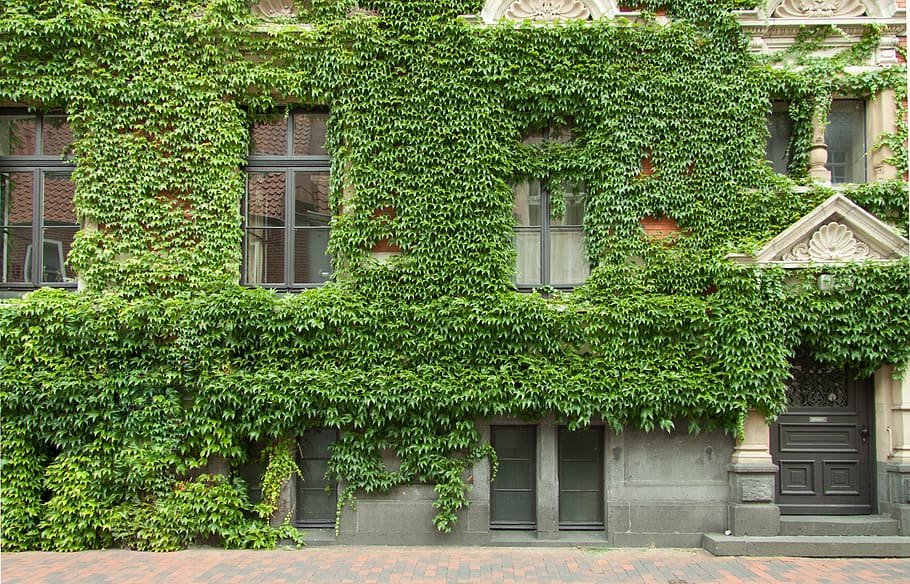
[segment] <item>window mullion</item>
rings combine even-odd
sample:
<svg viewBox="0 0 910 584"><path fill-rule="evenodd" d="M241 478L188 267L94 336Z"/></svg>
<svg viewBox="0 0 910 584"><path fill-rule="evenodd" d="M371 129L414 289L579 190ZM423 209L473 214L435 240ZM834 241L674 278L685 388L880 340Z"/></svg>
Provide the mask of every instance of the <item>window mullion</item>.
<svg viewBox="0 0 910 584"><path fill-rule="evenodd" d="M541 285L550 285L550 244L550 210L549 185L541 181L540 190L541 199L540 236L541 245L540 256L540 263Z"/></svg>
<svg viewBox="0 0 910 584"><path fill-rule="evenodd" d="M242 256L240 280L245 285L249 284L248 272L249 268L249 232L250 228L249 221L249 186L250 174L248 170L244 174L244 193L242 200L241 214L243 230L242 235Z"/></svg>
<svg viewBox="0 0 910 584"><path fill-rule="evenodd" d="M34 151L35 156L40 157L44 155L43 136L44 132L43 131L44 115L38 115L36 120L35 153Z"/></svg>
<svg viewBox="0 0 910 584"><path fill-rule="evenodd" d="M295 278L293 273L294 263L293 253L295 244L295 229L296 219L293 206L294 198L296 174L291 168L285 170L286 175L285 184L286 188L285 199L285 231L284 254L284 279L285 285L288 289L293 286Z"/></svg>
<svg viewBox="0 0 910 584"><path fill-rule="evenodd" d="M33 188L32 251L30 260L31 266L31 278L29 283L39 287L43 279L42 269L43 259L43 233L44 229L43 222L43 206L44 174L43 169L37 167L34 171L32 184ZM36 142L40 139L36 138Z"/></svg>
<svg viewBox="0 0 910 584"><path fill-rule="evenodd" d="M294 124L294 115L290 113L287 116L286 148L286 156L294 156L294 133L295 129Z"/></svg>

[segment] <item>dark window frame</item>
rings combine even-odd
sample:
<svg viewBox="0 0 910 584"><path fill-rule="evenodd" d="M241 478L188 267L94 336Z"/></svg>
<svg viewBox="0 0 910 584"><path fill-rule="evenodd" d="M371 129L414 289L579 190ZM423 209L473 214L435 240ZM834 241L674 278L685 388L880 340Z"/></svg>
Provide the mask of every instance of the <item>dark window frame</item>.
<svg viewBox="0 0 910 584"><path fill-rule="evenodd" d="M325 475L320 478L320 485L316 487L308 486L313 483L313 477L306 477L303 464L306 460L317 461L328 463L331 457L331 448L340 438L339 432L335 429L313 428L305 431L303 435L299 436L297 442L297 460L301 475L295 478L295 496L294 525L297 527L315 529L325 529L334 528L338 497L338 483L333 477L326 482ZM315 519L303 517L304 510L301 503L301 492L323 492L327 490L331 493L331 516ZM313 432L334 433L334 439L323 456L312 456L304 458L303 449L300 443L306 434Z"/></svg>
<svg viewBox="0 0 910 584"><path fill-rule="evenodd" d="M274 289L281 291L299 291L322 287L325 282L295 282L295 254L294 243L297 232L309 231L330 234L330 226L297 226L295 214L295 186L297 173L328 174L331 181L331 156L327 153L323 155L308 155L294 154L295 115L328 117L328 112L323 110L294 109L287 112L283 119L286 124L286 146L284 154L248 154L245 164L242 169L244 173L244 193L241 206L243 238L242 243L242 258L240 280L243 285ZM285 177L285 189L284 200L285 218L283 226L268 228L282 233L284 238L282 263L284 277L282 282L249 282L247 277L249 261L250 232L257 229L266 229L266 227L257 227L249 225L249 177L255 173L283 173ZM332 277L329 273L327 281Z"/></svg>
<svg viewBox="0 0 910 584"><path fill-rule="evenodd" d="M505 460L526 461L530 467L530 484L528 489L498 488L496 480L492 481L490 488L490 529L496 531L533 531L537 529L537 464L538 454L537 450L538 430L537 425L494 425L490 427L491 437L491 444L495 450L497 431L505 429L523 429L531 432L531 458L503 457L497 451L497 458L500 464L497 479L503 474L502 463ZM529 492L532 501L531 510L532 516L526 520L512 521L500 521L495 519L497 515L496 503L498 492L520 492Z"/></svg>
<svg viewBox="0 0 910 584"><path fill-rule="evenodd" d="M35 118L35 147L33 153L24 155L0 155L0 189L0 253L6 254L5 238L15 229L31 229L29 249L25 252L30 264L26 268L29 276L27 281L23 281L5 282L6 274L0 274L0 291L22 293L44 287L75 289L78 285L76 279L66 282L65 271L66 256L60 267L63 271L62 280L44 280L45 245L50 242L58 242L62 251L62 241L43 238L48 229L73 229L72 225L54 225L46 222L44 216L45 183L49 175L66 175L70 180L76 165L73 159L71 146L62 154L43 154L45 117L66 118L63 112L36 112L20 108L0 108L0 117ZM6 183L12 173L32 173L32 217L30 225L18 227L14 224L7 222L6 194L8 187ZM3 269L7 271L9 267L4 256ZM74 234L83 228L81 224L74 229Z"/></svg>
<svg viewBox="0 0 910 584"><path fill-rule="evenodd" d="M604 475L605 468L604 459L604 426L596 425L587 428L571 431L565 426L559 426L557 433L557 463L559 511L559 531L603 531L605 527L604 496L605 498ZM589 521L567 521L563 519L563 509L564 493L597 493L598 506L596 510L596 516ZM599 455L596 459L590 458L571 458L565 457L563 448L564 434L570 432L592 432L599 445ZM596 481L597 489L569 489L565 487L569 481L565 479L564 468L564 462L587 462L594 463L597 473Z"/></svg>

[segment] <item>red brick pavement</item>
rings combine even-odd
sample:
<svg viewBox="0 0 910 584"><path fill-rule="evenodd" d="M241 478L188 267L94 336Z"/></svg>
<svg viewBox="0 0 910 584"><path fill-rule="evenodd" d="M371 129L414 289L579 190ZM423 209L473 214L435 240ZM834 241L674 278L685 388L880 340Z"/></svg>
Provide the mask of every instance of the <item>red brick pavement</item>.
<svg viewBox="0 0 910 584"><path fill-rule="evenodd" d="M558 583L639 583L643 584L776 583L784 584L910 582L910 560L884 559L717 558L701 550L650 550L632 549L590 550L574 548L372 547L336 546L287 551L227 551L215 549L198 549L169 553L148 553L114 550L67 553L7 553L0 555L0 580L4 584L204 583L209 584L304 583L333 584L452 583L494 583L511 584Z"/></svg>

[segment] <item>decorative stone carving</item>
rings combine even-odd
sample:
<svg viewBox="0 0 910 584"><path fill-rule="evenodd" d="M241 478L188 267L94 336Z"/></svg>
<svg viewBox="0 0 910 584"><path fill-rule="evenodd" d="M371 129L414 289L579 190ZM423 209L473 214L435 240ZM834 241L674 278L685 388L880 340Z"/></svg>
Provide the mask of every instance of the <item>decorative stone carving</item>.
<svg viewBox="0 0 910 584"><path fill-rule="evenodd" d="M846 226L836 222L832 222L818 229L809 240L801 242L791 248L783 259L789 261L839 262L844 261L858 261L866 259L880 259L867 245L856 240L852 231Z"/></svg>
<svg viewBox="0 0 910 584"><path fill-rule="evenodd" d="M858 0L784 0L775 10L773 14L778 17L850 17L863 16L866 12L865 6Z"/></svg>
<svg viewBox="0 0 910 584"><path fill-rule="evenodd" d="M773 480L757 477L748 477L740 479L740 487L741 489L740 498L742 502L751 503L758 503L771 502L774 498L774 487Z"/></svg>
<svg viewBox="0 0 910 584"><path fill-rule="evenodd" d="M506 17L513 20L524 20L553 21L563 19L587 19L590 15L588 8L579 0L516 0L505 12Z"/></svg>
<svg viewBox="0 0 910 584"><path fill-rule="evenodd" d="M271 18L295 18L297 15L297 8L294 0L258 0L260 1L252 6L252 11L255 16Z"/></svg>

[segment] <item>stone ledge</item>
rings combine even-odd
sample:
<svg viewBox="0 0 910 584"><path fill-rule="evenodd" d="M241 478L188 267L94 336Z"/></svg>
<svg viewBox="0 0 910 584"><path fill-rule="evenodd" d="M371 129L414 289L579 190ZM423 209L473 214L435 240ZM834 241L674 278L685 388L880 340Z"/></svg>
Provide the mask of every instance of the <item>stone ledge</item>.
<svg viewBox="0 0 910 584"><path fill-rule="evenodd" d="M780 518L780 535L785 536L897 536L899 532L899 526L898 521L890 517L878 515L830 516L807 516L784 516Z"/></svg>
<svg viewBox="0 0 910 584"><path fill-rule="evenodd" d="M910 537L896 536L785 536L763 537L754 536L738 537L715 533L708 533L703 536L702 547L707 551L717 556L772 556L795 557L854 557L877 558L895 557L906 558L910 557Z"/></svg>

